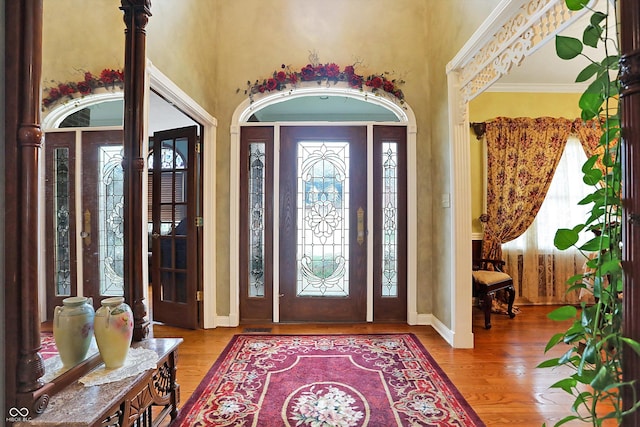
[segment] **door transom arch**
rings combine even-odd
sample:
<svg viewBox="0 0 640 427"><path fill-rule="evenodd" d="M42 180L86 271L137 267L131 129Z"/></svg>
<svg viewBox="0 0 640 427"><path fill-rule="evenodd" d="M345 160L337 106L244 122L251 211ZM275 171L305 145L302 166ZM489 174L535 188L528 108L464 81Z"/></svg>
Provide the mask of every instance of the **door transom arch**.
<svg viewBox="0 0 640 427"><path fill-rule="evenodd" d="M417 200L416 187L416 121L413 112L407 103L399 104L395 99L352 88L340 83L329 86L319 86L315 83L301 86L286 92L269 93L261 94L252 100L247 99L236 108L231 122L230 191L231 196L240 194L240 138L241 128L259 125L263 126L268 125L274 127L275 152L279 152L279 145L281 126L363 126L367 128L367 139L371 144L374 125L401 125L406 128L407 182L406 186L407 232L407 269L406 273L407 309L406 321L410 324L424 323L418 317L416 299ZM297 121L255 122L255 115L263 109L285 102L305 98L317 98L326 99L326 97L343 97L347 99L369 104L390 113L389 118L382 122L361 119L333 122L313 120L308 117ZM237 255L240 250L240 241L236 238L230 238L230 304L229 325L236 325L240 324L240 264ZM241 226L240 221L240 197L230 202L230 236L239 236ZM280 322L279 311L278 284L279 272L276 264L273 274L274 287L273 292L273 322ZM367 307L366 321L373 321L373 292L371 286L371 272L368 272ZM273 253L279 253L279 239L276 232L273 238ZM273 165L276 171L280 166L280 161L277 155ZM372 229L372 214L367 219L367 229ZM278 212L274 212L274 218L278 218ZM275 198L279 197L276 189Z"/></svg>

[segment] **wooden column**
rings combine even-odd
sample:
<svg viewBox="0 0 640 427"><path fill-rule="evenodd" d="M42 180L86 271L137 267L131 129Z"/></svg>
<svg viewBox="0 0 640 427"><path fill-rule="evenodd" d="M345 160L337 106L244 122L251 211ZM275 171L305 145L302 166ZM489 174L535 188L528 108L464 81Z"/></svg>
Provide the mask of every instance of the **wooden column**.
<svg viewBox="0 0 640 427"><path fill-rule="evenodd" d="M39 209L38 182L43 135L40 125L40 107L42 48L42 0L26 0L19 2L8 2L6 10L6 89L5 192L6 207L5 214L5 270L7 342L17 346L11 353L7 352L7 378L14 377L7 380L7 404L29 409L29 417L39 414L46 408L49 397L41 377L45 374L43 358L40 354L40 321L38 309L39 249Z"/></svg>
<svg viewBox="0 0 640 427"><path fill-rule="evenodd" d="M125 235L124 254L124 277L125 299L131 303L134 314L134 341L140 341L146 338L149 332L149 325L143 290L143 260L147 260L147 255L143 253L142 239L146 232L143 228L145 222L142 216L144 201L142 197L143 191L143 175L145 160L142 156L144 139L144 105L146 66L146 25L150 16L151 0L122 0L120 9L124 12L125 32L125 51L124 122L124 157L123 161L124 175L124 231Z"/></svg>
<svg viewBox="0 0 640 427"><path fill-rule="evenodd" d="M640 175L640 3L636 0L620 0L621 59L620 64L622 123L622 156L624 220L622 225L623 235L624 300L623 329L625 335L640 342L640 275L640 183L639 179ZM625 381L640 381L640 358L627 346L624 351L623 372ZM640 410L624 418L623 426L640 426ZM627 410L633 402L633 395L626 389L623 393L623 405Z"/></svg>

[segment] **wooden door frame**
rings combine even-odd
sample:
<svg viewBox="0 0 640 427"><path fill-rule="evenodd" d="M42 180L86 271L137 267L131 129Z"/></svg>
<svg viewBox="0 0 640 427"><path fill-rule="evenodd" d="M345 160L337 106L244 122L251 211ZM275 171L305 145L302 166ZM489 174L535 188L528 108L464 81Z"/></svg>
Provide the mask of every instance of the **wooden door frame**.
<svg viewBox="0 0 640 427"><path fill-rule="evenodd" d="M310 96L342 96L373 103L389 110L398 118L398 122L340 122L336 123L296 122L295 125L326 125L331 126L342 125L346 126L357 125L368 127L368 138L372 138L372 129L374 125L405 126L407 130L407 218L407 323L411 325L431 325L431 316L427 314L419 314L417 310L417 173L416 165L417 153L416 147L417 131L415 114L408 103L400 105L383 96L370 97L367 93L339 83L329 87L319 87L316 83L307 85L303 83L299 87L287 94L288 99ZM239 194L240 182L239 178L240 152L240 127L274 125L274 152L279 151L279 126L286 123L253 123L248 120L257 110L282 101L282 94L277 92L258 95L252 100L246 99L236 109L233 115L231 125L230 194ZM237 257L231 256L229 260L230 284L229 304L230 310L227 322L228 326L237 326L239 322L239 266ZM239 235L239 198L230 201L230 236ZM367 293L367 322L373 322L373 291ZM239 239L230 239L230 254L239 254ZM278 280L279 271L276 265L274 272L274 293L278 294ZM274 322L279 322L277 299L274 298ZM274 236L274 253L279 251L277 236ZM373 217L369 216L368 228L373 229ZM275 170L280 169L277 158L274 165ZM276 206L274 213L276 219L279 214ZM374 207L368 206L369 212ZM373 274L369 268L369 275Z"/></svg>

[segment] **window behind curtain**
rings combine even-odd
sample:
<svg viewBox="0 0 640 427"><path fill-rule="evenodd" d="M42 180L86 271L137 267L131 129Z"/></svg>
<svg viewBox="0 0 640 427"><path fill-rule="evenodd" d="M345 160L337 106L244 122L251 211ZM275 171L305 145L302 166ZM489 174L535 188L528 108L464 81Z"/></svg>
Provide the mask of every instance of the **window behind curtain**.
<svg viewBox="0 0 640 427"><path fill-rule="evenodd" d="M579 201L595 189L583 183L581 168L587 159L579 140L572 136L568 141L555 173L546 197L535 220L525 233L518 238L503 245L503 255L507 263L506 269L514 278L518 303L547 304L578 302L578 293L565 294L567 287L566 280L575 274L582 273L585 259L574 247L564 251L558 251L553 244L555 233L560 228L571 228L585 221L589 215L590 205L584 206L578 205ZM580 243L585 242L593 237L589 232L582 232Z"/></svg>

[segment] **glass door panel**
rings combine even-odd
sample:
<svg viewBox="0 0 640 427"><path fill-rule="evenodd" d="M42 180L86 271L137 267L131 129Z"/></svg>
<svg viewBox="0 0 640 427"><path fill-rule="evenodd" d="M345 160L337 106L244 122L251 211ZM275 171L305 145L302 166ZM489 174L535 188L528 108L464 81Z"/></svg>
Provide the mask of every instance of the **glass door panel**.
<svg viewBox="0 0 640 427"><path fill-rule="evenodd" d="M124 223L123 219L124 199L124 173L122 165L123 155L123 131L83 131L82 136L82 204L79 225L81 229L80 235L82 239L82 259L83 295L93 297L94 306L100 307L100 300L106 297L124 295Z"/></svg>
<svg viewBox="0 0 640 427"><path fill-rule="evenodd" d="M406 190L406 128L397 126L374 126L373 145L374 166L373 171L373 223L374 227L373 238L373 285L374 289L373 312L374 321L407 321L407 292L406 288L407 276L407 246L406 231L407 227Z"/></svg>
<svg viewBox="0 0 640 427"><path fill-rule="evenodd" d="M64 298L77 294L76 244L75 203L75 132L54 132L45 134L45 205L46 249L47 253L46 262L46 277L47 299L46 320L52 320L55 307L61 305Z"/></svg>
<svg viewBox="0 0 640 427"><path fill-rule="evenodd" d="M273 127L251 127L242 128L240 152L241 163L240 172L240 228L239 232L240 246L239 261L240 299L239 303L242 322L269 322L273 320L273 270L272 266L273 260L273 141Z"/></svg>
<svg viewBox="0 0 640 427"><path fill-rule="evenodd" d="M297 246L297 256L298 272L296 293L297 297L349 297L349 244L350 218L349 195L349 142L299 141L297 147L298 187Z"/></svg>
<svg viewBox="0 0 640 427"><path fill-rule="evenodd" d="M366 321L366 272L367 268L366 229L366 127L281 127L280 212L280 320L286 321Z"/></svg>
<svg viewBox="0 0 640 427"><path fill-rule="evenodd" d="M100 296L122 296L124 292L124 224L123 220L124 198L124 172L122 167L123 153L123 146L104 145L98 147L99 152L98 169L100 174L98 184L98 243L99 247L98 256L100 291ZM86 210L84 216L88 215L90 211Z"/></svg>

